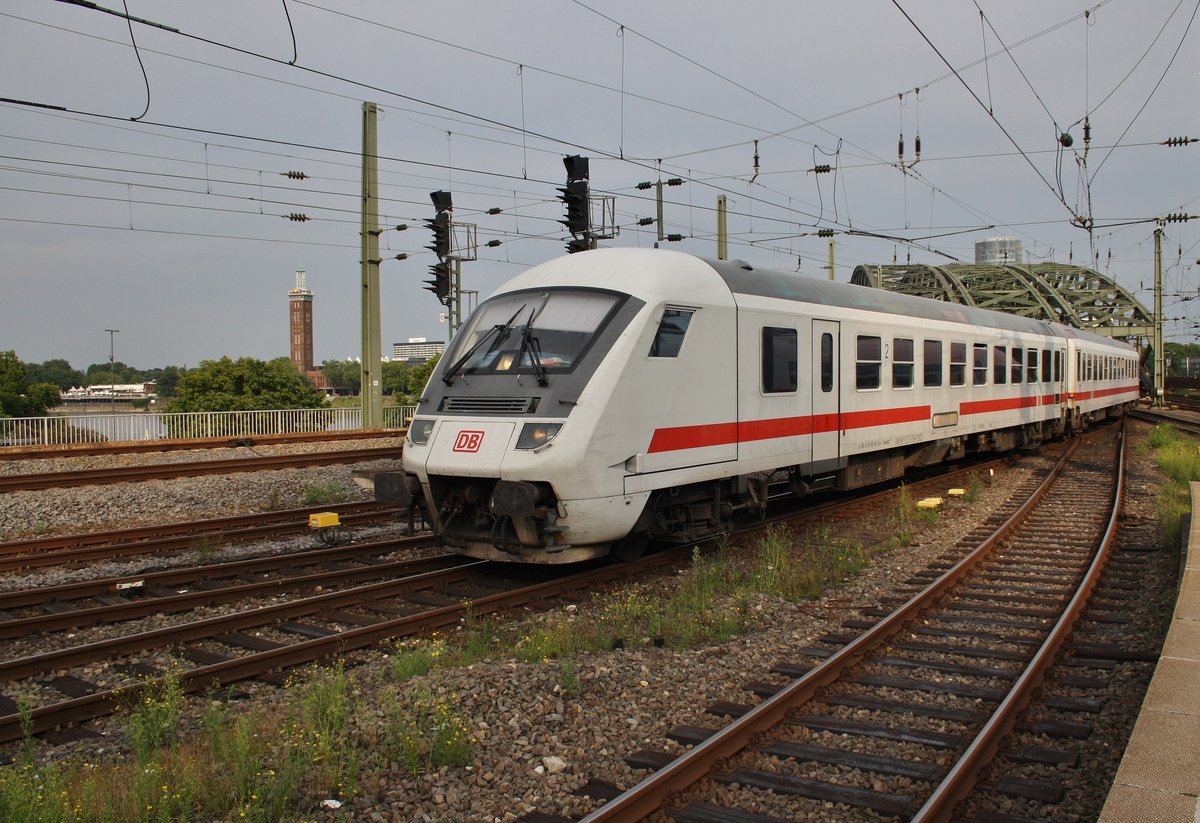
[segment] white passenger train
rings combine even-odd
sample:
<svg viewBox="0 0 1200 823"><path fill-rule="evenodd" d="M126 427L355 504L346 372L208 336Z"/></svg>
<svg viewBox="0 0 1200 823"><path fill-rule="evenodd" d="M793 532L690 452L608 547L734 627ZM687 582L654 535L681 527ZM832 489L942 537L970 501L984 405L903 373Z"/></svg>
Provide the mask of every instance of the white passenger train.
<svg viewBox="0 0 1200 823"><path fill-rule="evenodd" d="M565 256L521 273L478 307L445 354L419 402L404 449L404 472L376 477L378 498L420 505L439 536L471 556L536 563L573 562L605 555L636 556L649 539L690 541L728 529L734 517L761 515L769 498L826 489L852 489L899 476L907 469L977 453L1034 445L1115 413L1138 398L1138 357L1130 345L1064 326L957 305L658 250L606 249Z"/></svg>

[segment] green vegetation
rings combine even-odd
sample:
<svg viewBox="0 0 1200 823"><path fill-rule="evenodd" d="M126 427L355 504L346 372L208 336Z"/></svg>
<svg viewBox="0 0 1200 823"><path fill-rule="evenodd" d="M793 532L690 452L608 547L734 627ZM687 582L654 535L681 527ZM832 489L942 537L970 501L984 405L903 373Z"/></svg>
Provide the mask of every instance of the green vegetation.
<svg viewBox="0 0 1200 823"><path fill-rule="evenodd" d="M137 697L126 713L126 728L134 755L126 761L107 765L84 763L35 765L31 737L20 762L0 768L0 823L185 823L215 820L244 820L262 823L297 819L320 798L351 798L356 792L362 751L380 744L357 733L355 684L341 665L309 668L286 687L295 691L280 710L233 716L228 706L213 697L204 715L202 733L186 744L176 736L183 696L179 678L172 676L136 691ZM472 751L470 739L453 740L452 763L469 762Z"/></svg>
<svg viewBox="0 0 1200 823"><path fill-rule="evenodd" d="M1192 343L1178 343L1166 342L1163 347L1167 365L1167 376L1184 376L1186 365L1189 359L1200 359L1200 344Z"/></svg>
<svg viewBox="0 0 1200 823"><path fill-rule="evenodd" d="M405 690L388 689L383 696L385 722L381 745L388 760L399 763L411 774L419 774L446 766L465 766L471 763L475 742L465 719L452 699L435 697L427 688L415 685Z"/></svg>
<svg viewBox="0 0 1200 823"><path fill-rule="evenodd" d="M1194 439L1184 435L1170 425L1155 426L1141 447L1144 450L1153 450L1158 464L1168 478L1159 491L1157 503L1160 532L1165 543L1177 552L1181 544L1182 517L1190 510L1190 493L1188 485L1190 481L1200 480L1200 449Z"/></svg>
<svg viewBox="0 0 1200 823"><path fill-rule="evenodd" d="M199 367L189 370L179 378L176 397L165 405L165 412L228 412L288 409L315 409L325 406L325 395L313 388L305 377L298 372L287 358L277 358L268 362L246 357L235 361L224 357L213 361L203 361ZM250 416L227 415L214 422L212 436L254 434L258 425L269 425L264 421L257 421Z"/></svg>
<svg viewBox="0 0 1200 823"><path fill-rule="evenodd" d="M347 502L350 498L349 493L338 483L331 481L319 481L307 485L304 490L303 501L305 506L319 506Z"/></svg>
<svg viewBox="0 0 1200 823"><path fill-rule="evenodd" d="M87 385L87 379L84 373L74 368L64 359L52 359L40 364L30 363L26 365L27 378L32 382L52 384L63 390L79 386ZM107 375L104 382L109 382Z"/></svg>
<svg viewBox="0 0 1200 823"><path fill-rule="evenodd" d="M156 683L149 684L139 691L129 708L127 729L132 747L139 761L144 763L152 760L160 749L174 747L178 721L184 705L185 696L178 672L172 671Z"/></svg>
<svg viewBox="0 0 1200 823"><path fill-rule="evenodd" d="M324 394L314 390L286 357L265 361L244 357L234 361L226 356L217 360L203 361L199 367L190 370L179 379L177 398L167 403L167 412L232 411L321 408L324 404Z"/></svg>
<svg viewBox="0 0 1200 823"><path fill-rule="evenodd" d="M413 366L402 362L384 362L381 367L381 390L383 395L391 397L400 405L413 405L424 388L439 358L435 357L432 361ZM331 387L345 391L352 395L359 395L361 388L361 365L356 362L341 360L326 360L320 365Z"/></svg>
<svg viewBox="0 0 1200 823"><path fill-rule="evenodd" d="M131 692L125 721L131 756L105 766L85 763L35 765L31 703L17 700L30 724L20 762L0 768L0 823L117 823L124 821L187 823L221 819L270 823L301 818L320 798L352 799L364 779L378 780L395 766L413 775L472 764L477 742L455 696L416 679L435 670L502 658L555 666L557 693L573 696L588 686L578 667L577 656L618 647L660 646L684 648L731 639L770 611L815 598L861 569L879 550L837 539L827 527L796 535L778 526L765 532L748 552L735 552L724 543L708 554L694 549L690 568L659 590L643 585L594 596L589 608L568 607L518 625L475 616L468 602L461 626L451 634L392 641L384 674L392 684L362 683L342 665L312 666L288 682L289 695L274 707L235 715L229 706L210 694L200 733L189 739L178 737L184 686L175 674ZM364 774L367 762L384 773Z"/></svg>
<svg viewBox="0 0 1200 823"><path fill-rule="evenodd" d="M197 553L201 561L207 562L217 555L225 549L225 544L219 536L205 535L194 539L189 543L189 548Z"/></svg>
<svg viewBox="0 0 1200 823"><path fill-rule="evenodd" d="M120 361L92 363L84 371L74 368L66 359L56 358L40 363L25 363L26 379L31 383L43 383L53 385L64 391L73 387L92 385L107 385L114 382L120 384L155 383L157 395L161 398L174 396L179 378L186 369L176 366L147 369L138 369Z"/></svg>
<svg viewBox="0 0 1200 823"><path fill-rule="evenodd" d="M814 599L864 567L876 551L834 538L824 526L807 533L798 540L784 528L772 528L759 539L745 561L723 544L708 555L695 549L690 567L670 592L656 593L636 584L615 594L596 595L584 621L573 607L543 616L525 625L494 625L486 620L466 619L453 644L437 633L428 638L412 638L397 642L389 659L391 676L402 681L436 669L469 665L481 660L513 657L526 663L558 661L562 691L577 690L579 683L574 660L577 655L620 647L662 645L681 649L728 640L747 629L762 613L764 597L774 597L791 603Z"/></svg>
<svg viewBox="0 0 1200 823"><path fill-rule="evenodd" d="M31 417L44 416L48 410L60 403L60 394L59 387L48 382L34 382L29 376L25 364L20 361L14 351L0 351L0 417Z"/></svg>

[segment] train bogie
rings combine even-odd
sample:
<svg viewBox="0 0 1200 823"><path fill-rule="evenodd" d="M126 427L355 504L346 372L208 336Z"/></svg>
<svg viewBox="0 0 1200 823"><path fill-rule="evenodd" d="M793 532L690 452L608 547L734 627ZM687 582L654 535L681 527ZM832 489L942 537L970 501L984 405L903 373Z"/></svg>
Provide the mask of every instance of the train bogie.
<svg viewBox="0 0 1200 823"><path fill-rule="evenodd" d="M1034 445L1137 399L1136 358L1129 346L1053 324L663 251L612 249L573 255L528 270L483 303L448 349L422 397L410 430L397 498L412 496L444 539L476 556L536 562L570 562L608 554L631 556L650 538L690 541L727 529L737 516L760 516L769 498L830 488L851 489L901 475L907 469L983 451Z"/></svg>

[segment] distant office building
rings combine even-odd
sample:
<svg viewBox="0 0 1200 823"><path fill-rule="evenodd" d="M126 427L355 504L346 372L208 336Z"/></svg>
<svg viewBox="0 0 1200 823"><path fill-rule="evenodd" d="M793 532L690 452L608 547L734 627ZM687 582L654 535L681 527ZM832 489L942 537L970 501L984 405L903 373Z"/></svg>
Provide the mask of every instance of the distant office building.
<svg viewBox="0 0 1200 823"><path fill-rule="evenodd" d="M424 363L445 351L445 341L429 341L424 338L409 338L408 343L393 343L393 361L406 362L410 364Z"/></svg>
<svg viewBox="0 0 1200 823"><path fill-rule="evenodd" d="M306 374L315 370L313 336L313 293L306 288L305 271L301 265L296 272L296 285L289 293L290 317L290 358L298 370Z"/></svg>

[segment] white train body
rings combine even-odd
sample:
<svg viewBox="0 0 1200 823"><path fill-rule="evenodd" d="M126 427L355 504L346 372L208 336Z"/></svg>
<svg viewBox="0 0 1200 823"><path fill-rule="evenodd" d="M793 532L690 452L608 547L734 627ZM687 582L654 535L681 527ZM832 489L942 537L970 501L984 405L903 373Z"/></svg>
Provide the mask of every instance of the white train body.
<svg viewBox="0 0 1200 823"><path fill-rule="evenodd" d="M658 250L608 249L565 256L523 272L477 309L440 362L418 406L404 449L404 475L391 482L399 497L416 499L440 536L470 555L528 562L572 562L608 554L634 554L646 538L688 541L728 528L731 517L761 513L768 497L830 488L849 489L899 476L907 469L981 451L1011 449L1075 430L1138 399L1138 355L1126 344L1055 324Z"/></svg>

